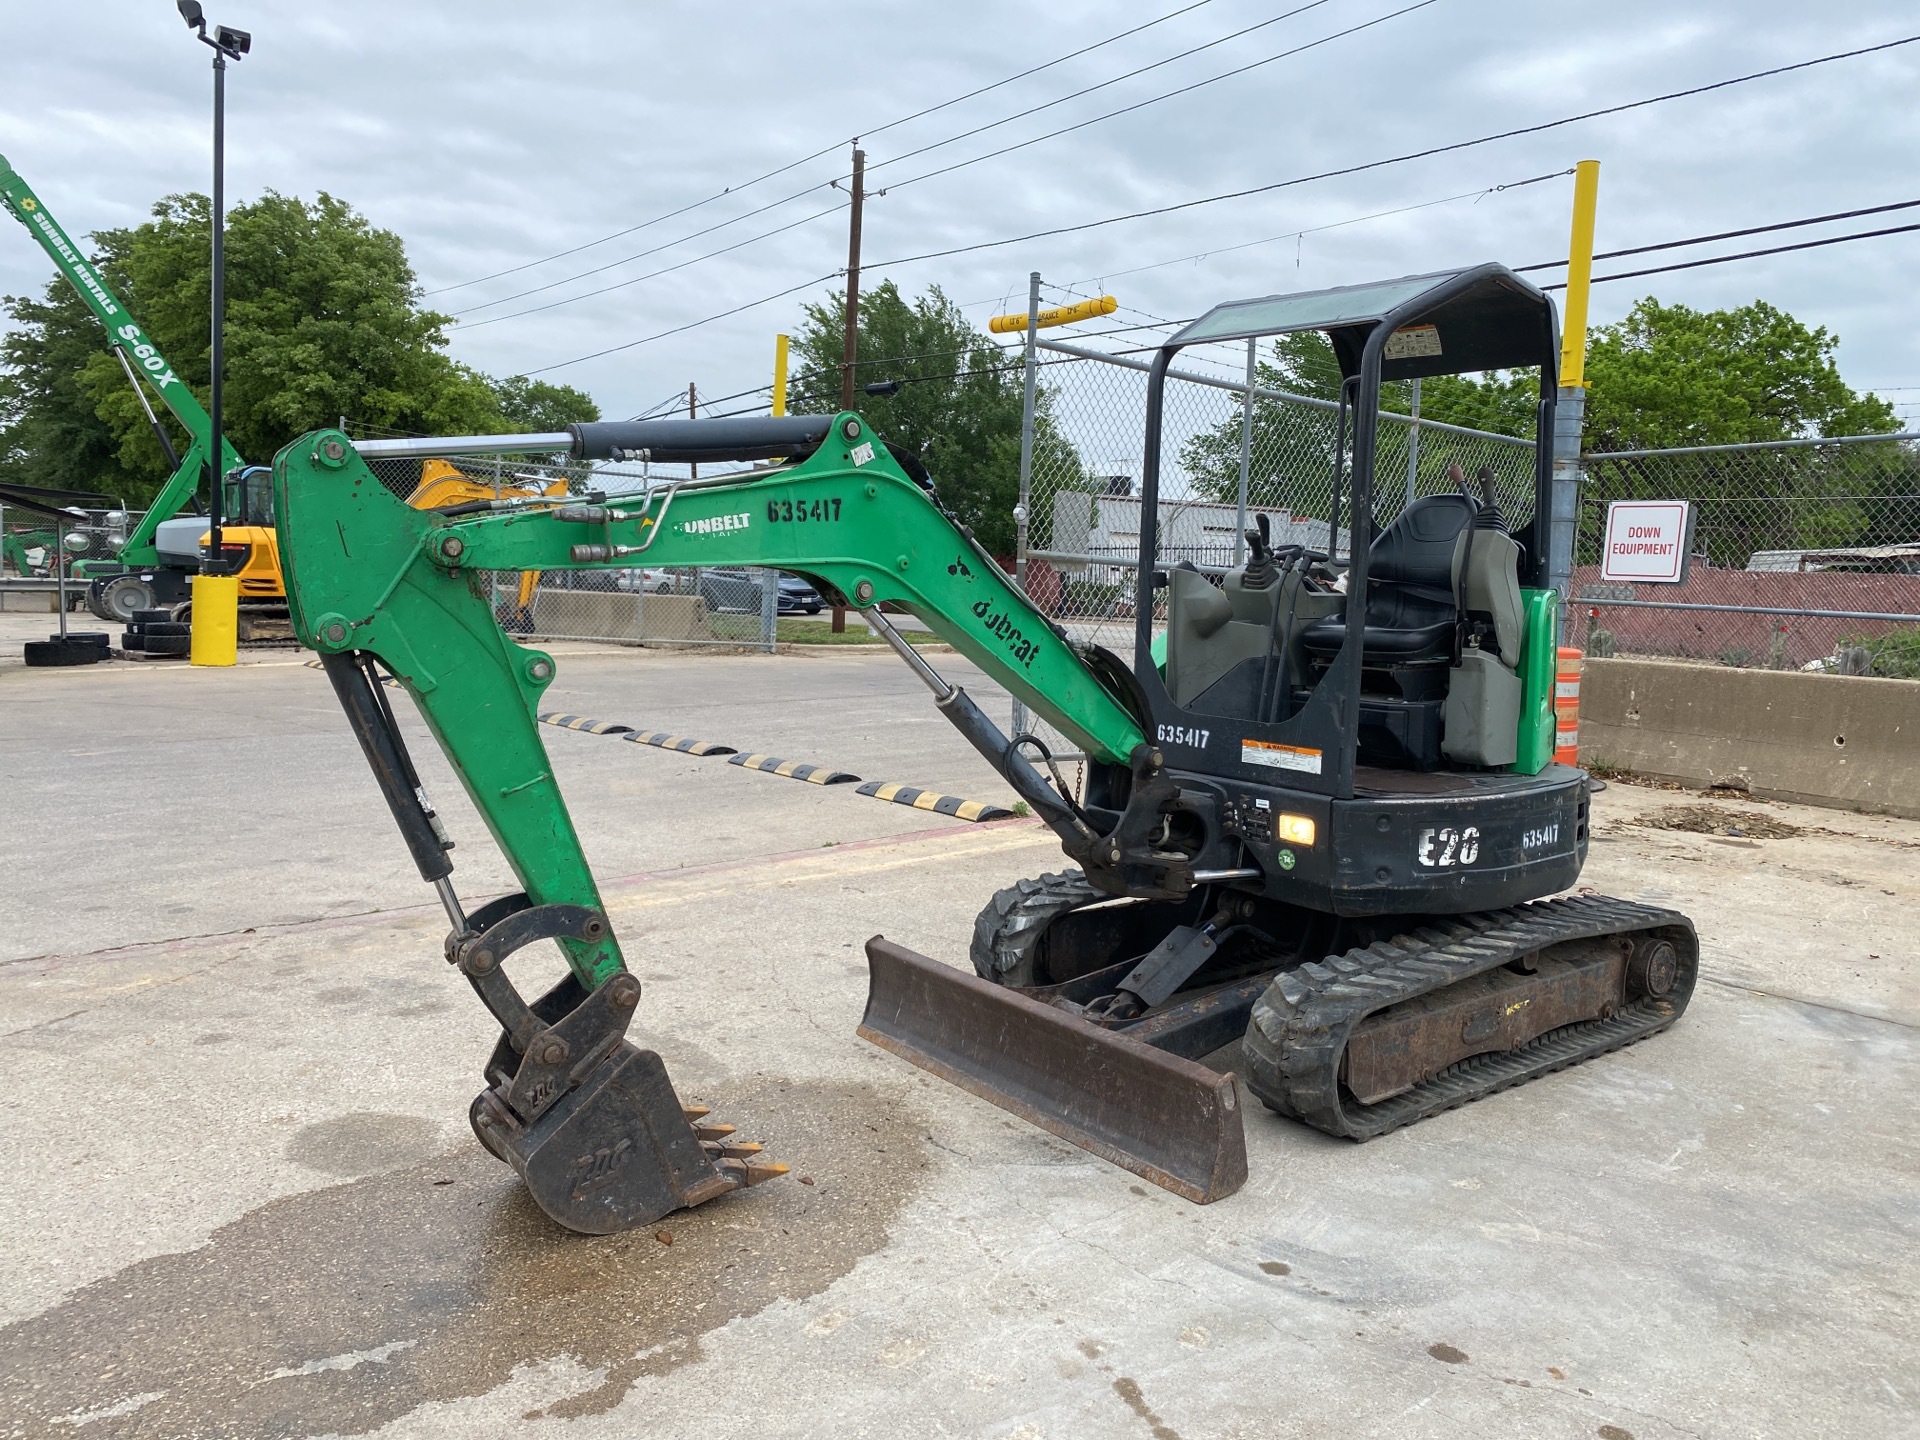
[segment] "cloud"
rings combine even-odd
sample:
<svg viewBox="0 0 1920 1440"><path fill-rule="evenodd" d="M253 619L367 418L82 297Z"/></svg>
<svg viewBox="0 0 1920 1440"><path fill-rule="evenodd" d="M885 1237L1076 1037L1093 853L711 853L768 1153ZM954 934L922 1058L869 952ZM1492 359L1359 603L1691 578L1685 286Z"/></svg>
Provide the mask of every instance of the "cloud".
<svg viewBox="0 0 1920 1440"><path fill-rule="evenodd" d="M295 4L282 0L220 0L211 13L255 33L255 52L230 72L230 194L333 192L402 236L428 290L525 264L700 200L823 147L1179 6L819 3L635 6L598 0ZM1909 9L1886 0L1835 10L1773 0L1691 7L1684 16L1653 0L1559 7L1451 0L1137 112L918 184L911 177L1110 110L1395 10L1404 0L1339 0L1245 38L913 160L891 157L1277 14L1283 4L1218 0L1076 61L871 138L866 256L878 262L1261 184L1896 37L1911 29ZM1569 182L1552 182L1241 250L1226 247L1601 160L1603 250L1910 197L1919 46L1544 134L1174 215L883 271L911 291L936 282L984 320L1038 268L1050 282L1079 282L1220 246L1222 254L1116 279L1124 320L1191 315L1222 298L1343 283L1491 258L1523 265L1565 252ZM137 223L161 194L207 187L209 82L205 57L165 0L99 0L25 10L10 21L10 83L0 98L0 147L73 231ZM673 328L838 269L846 255L839 213L672 273L534 315L454 332L454 354L497 375L535 369ZM1920 343L1896 304L1915 259L1914 237L1891 238L1596 289L1596 320L1615 318L1642 292L1711 307L1764 297L1843 336L1842 367L1856 384L1920 384ZM839 151L587 252L431 297L433 304L486 319L657 270L828 207L845 153ZM546 376L590 388L611 415L637 412L691 379L716 396L766 382L775 330L794 327L804 294ZM659 246L802 190L787 206L510 305L477 306ZM37 292L51 271L24 233L0 241L0 291Z"/></svg>

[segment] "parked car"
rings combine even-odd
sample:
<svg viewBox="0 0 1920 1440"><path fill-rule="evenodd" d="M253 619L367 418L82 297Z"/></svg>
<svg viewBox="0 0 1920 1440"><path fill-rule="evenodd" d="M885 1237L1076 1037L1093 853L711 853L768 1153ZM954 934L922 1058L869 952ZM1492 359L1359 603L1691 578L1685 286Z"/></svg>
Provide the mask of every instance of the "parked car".
<svg viewBox="0 0 1920 1440"><path fill-rule="evenodd" d="M759 613L761 606L761 586L759 574L745 569L713 568L699 571L694 592L706 600L710 611L727 613ZM824 600L811 585L797 576L778 574L777 610L780 615L801 614L818 615L824 607Z"/></svg>

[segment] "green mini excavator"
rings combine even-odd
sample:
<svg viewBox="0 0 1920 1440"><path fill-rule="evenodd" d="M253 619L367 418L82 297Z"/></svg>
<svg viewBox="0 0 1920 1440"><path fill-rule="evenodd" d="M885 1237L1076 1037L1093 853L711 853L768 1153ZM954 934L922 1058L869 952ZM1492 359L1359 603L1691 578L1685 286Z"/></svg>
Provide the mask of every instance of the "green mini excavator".
<svg viewBox="0 0 1920 1440"><path fill-rule="evenodd" d="M1149 370L1133 660L1069 639L941 506L933 477L856 414L581 424L555 435L363 442L320 430L283 449L274 466L275 506L293 623L321 660L424 879L436 887L452 924L444 950L502 1026L470 1115L476 1134L562 1226L599 1234L646 1223L785 1169L676 1096L660 1058L627 1038L640 999L576 837L534 718L556 662L504 635L489 603L489 573L752 563L803 574L834 603L859 609L928 687L938 708L1056 835L1073 867L1003 890L980 913L969 975L875 937L861 1036L1174 1191L1202 1203L1234 1192L1247 1172L1236 1078L1199 1062L1237 1041L1249 1090L1276 1114L1361 1141L1641 1038L1674 1022L1692 991L1699 952L1692 924L1677 912L1591 895L1545 899L1574 886L1588 847L1588 776L1550 758L1556 598L1547 587L1556 325L1549 300L1502 265L1221 305L1167 342ZM1170 363L1185 345L1308 330L1327 334L1344 373L1325 549L1251 532L1248 562L1217 579L1158 558L1162 404ZM1421 498L1375 526L1376 425L1382 381L1529 365L1542 374L1531 514L1508 520L1490 486ZM751 469L581 500L531 496L410 510L373 478L367 459L488 449L644 462L758 462ZM451 884L450 843L407 756L382 680L409 692L523 887L470 909ZM883 603L906 608L1088 757L1085 795L1071 793L1037 737L1005 734L885 619ZM568 965L558 984L530 1001L506 975L509 956L551 939Z"/></svg>

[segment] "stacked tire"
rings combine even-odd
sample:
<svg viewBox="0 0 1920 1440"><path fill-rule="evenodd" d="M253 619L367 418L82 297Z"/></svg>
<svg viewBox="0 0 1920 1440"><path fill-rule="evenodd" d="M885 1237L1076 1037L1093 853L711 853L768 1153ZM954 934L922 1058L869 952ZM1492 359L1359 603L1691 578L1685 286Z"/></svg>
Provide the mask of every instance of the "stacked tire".
<svg viewBox="0 0 1920 1440"><path fill-rule="evenodd" d="M65 636L53 633L46 642L28 642L23 646L25 665L36 668L67 667L93 664L109 658L109 636L104 632L69 631Z"/></svg>
<svg viewBox="0 0 1920 1440"><path fill-rule="evenodd" d="M122 650L130 655L142 655L149 658L184 658L189 654L191 629L190 623L175 620L173 612L163 608L136 610L122 637Z"/></svg>

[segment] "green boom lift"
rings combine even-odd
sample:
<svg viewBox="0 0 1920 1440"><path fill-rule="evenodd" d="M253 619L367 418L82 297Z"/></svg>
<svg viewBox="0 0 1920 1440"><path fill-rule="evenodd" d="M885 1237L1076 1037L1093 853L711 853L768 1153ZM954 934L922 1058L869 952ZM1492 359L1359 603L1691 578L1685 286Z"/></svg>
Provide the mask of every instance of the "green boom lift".
<svg viewBox="0 0 1920 1440"><path fill-rule="evenodd" d="M1693 987L1699 945L1684 915L1600 896L1542 899L1573 887L1587 854L1588 776L1550 759L1555 595L1545 588L1556 337L1549 300L1503 265L1219 306L1164 345L1149 372L1133 663L1066 637L941 506L929 476L855 415L590 423L552 435L354 443L335 430L304 435L277 456L273 481L291 611L300 638L317 651L417 864L450 916L445 952L502 1026L470 1116L480 1142L516 1169L547 1214L581 1232L619 1231L783 1171L676 1097L659 1056L626 1039L639 997L572 826L534 717L556 662L506 637L488 603L490 572L757 563L803 574L835 602L858 608L933 692L936 705L1055 833L1075 866L995 895L976 923L970 976L875 936L862 1036L1170 1189L1202 1203L1233 1192L1247 1174L1236 1082L1197 1062L1241 1039L1250 1090L1277 1114L1362 1140L1642 1038L1675 1021ZM1157 555L1162 399L1169 366L1184 344L1312 330L1327 333L1344 371L1332 504L1316 547L1250 531L1251 559L1217 581ZM1537 454L1524 523L1508 523L1492 485L1421 498L1376 530L1373 476L1382 381L1523 365L1541 370ZM374 479L366 460L490 448L613 460L770 463L594 502L529 497L409 510ZM523 887L468 911L451 884L450 841L421 788L388 705L388 676L409 693ZM1090 763L1084 799L1040 774L1052 759L1034 736L1008 737L897 633L879 607L901 605L1079 747ZM555 940L568 973L531 1003L505 974L510 955ZM1154 660L1160 591L1165 590L1165 659Z"/></svg>
<svg viewBox="0 0 1920 1440"><path fill-rule="evenodd" d="M83 561L75 564L75 578L89 582L89 605L101 619L130 621L137 610L182 604L190 598L189 577L199 568L198 549L204 530L189 519L173 524L165 537L160 529L194 505L206 473L212 447L210 419L185 382L20 175L0 155L0 200L35 238L102 325L174 470L114 561ZM232 499L225 510L235 524L222 538L230 560L243 567L243 591L277 607L282 592L275 560L268 575L270 554L242 553L271 548L264 475L252 484L236 478L228 483ZM151 406L146 386L157 395L190 438L186 453L181 456ZM232 445L221 437L219 475L232 476L244 463ZM258 570L252 586L244 576Z"/></svg>

